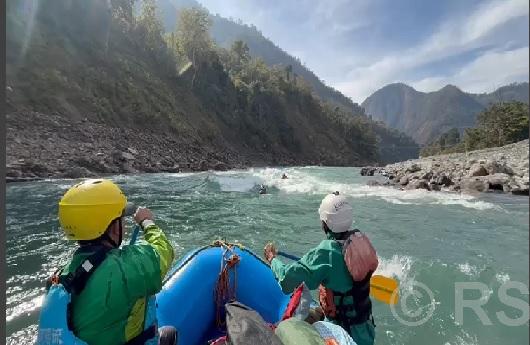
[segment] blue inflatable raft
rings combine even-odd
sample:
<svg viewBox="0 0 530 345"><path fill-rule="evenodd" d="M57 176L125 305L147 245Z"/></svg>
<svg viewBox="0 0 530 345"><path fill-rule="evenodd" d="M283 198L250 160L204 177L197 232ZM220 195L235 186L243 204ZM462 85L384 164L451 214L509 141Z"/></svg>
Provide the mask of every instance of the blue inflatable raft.
<svg viewBox="0 0 530 345"><path fill-rule="evenodd" d="M280 287L268 265L257 256L249 250L235 245L229 251L226 246L221 246L217 243L211 246L207 246L190 252L171 269L163 285L162 291L157 295L157 314L159 326L170 325L176 327L178 334L178 345L201 345L223 333L216 324L216 316L218 312L215 299L215 293L218 286L218 280L223 267L235 253L238 261L229 271L229 281L235 293L235 299L256 311L269 323L277 323L281 318L287 306L290 296L283 293Z"/></svg>

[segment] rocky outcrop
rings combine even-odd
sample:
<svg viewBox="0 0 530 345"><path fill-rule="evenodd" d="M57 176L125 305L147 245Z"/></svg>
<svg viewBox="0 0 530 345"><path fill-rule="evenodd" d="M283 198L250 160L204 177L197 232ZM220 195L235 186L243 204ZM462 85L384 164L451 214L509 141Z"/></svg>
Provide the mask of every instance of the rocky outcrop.
<svg viewBox="0 0 530 345"><path fill-rule="evenodd" d="M93 177L111 174L147 172L178 172L212 170L226 170L248 166L250 162L233 151L200 145L193 138L174 135L166 135L148 130L141 130L130 128L118 128L84 120L72 121L58 115L52 115L33 112L7 114L6 163L6 182L32 181L44 178L72 178Z"/></svg>
<svg viewBox="0 0 530 345"><path fill-rule="evenodd" d="M500 147L469 152L427 157L388 165L377 171L386 176L395 185L401 188L410 189L440 190L470 192L502 192L520 195L529 195L529 141L525 140L520 142Z"/></svg>

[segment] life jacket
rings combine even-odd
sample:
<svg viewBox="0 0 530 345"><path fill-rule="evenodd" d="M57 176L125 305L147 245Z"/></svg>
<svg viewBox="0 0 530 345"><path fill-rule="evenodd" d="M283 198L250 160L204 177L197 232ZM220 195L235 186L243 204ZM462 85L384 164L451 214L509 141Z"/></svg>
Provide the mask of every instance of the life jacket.
<svg viewBox="0 0 530 345"><path fill-rule="evenodd" d="M353 281L353 287L348 292L343 293L329 289L322 285L319 288L319 300L325 316L335 321L348 331L352 325L360 324L365 322L371 318L372 312L372 305L369 297L370 291L370 280L373 273L377 268L378 264L378 260L376 252L366 235L356 229L348 233L349 235L342 245L342 252L344 260ZM344 302L346 297L351 297L353 300L353 304ZM335 296L340 298L338 304L335 303ZM349 316L355 311L355 316Z"/></svg>
<svg viewBox="0 0 530 345"><path fill-rule="evenodd" d="M39 327L36 345L50 345L54 344L69 345L88 345L76 336L73 331L72 310L72 294L79 295L92 275L105 259L110 248L102 247L91 255L74 271L64 276L60 274L61 271L56 272L49 280L49 289L42 306L39 321ZM137 336L125 343L125 345L158 344L158 338L156 318L156 303L155 296L151 296L148 301L144 321L145 326L143 331Z"/></svg>

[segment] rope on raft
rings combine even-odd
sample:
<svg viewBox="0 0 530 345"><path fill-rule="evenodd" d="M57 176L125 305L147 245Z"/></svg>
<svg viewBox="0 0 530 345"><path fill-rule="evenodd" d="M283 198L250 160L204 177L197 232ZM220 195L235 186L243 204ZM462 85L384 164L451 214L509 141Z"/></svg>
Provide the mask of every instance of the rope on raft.
<svg viewBox="0 0 530 345"><path fill-rule="evenodd" d="M219 246L223 248L223 254L221 258L221 267L220 271L214 292L214 297L216 308L216 326L220 329L225 326L224 309L225 304L236 300L237 276L236 266L240 261L240 256L234 253L234 248L237 247L241 248L241 246L236 244L231 244L221 240L217 240L211 245L215 247ZM231 285L230 283L230 272L233 268L233 280Z"/></svg>

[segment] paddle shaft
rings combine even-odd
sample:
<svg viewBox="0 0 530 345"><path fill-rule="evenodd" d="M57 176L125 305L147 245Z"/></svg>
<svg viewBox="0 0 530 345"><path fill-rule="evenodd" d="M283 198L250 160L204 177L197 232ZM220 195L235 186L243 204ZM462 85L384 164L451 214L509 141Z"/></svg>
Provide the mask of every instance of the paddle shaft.
<svg viewBox="0 0 530 345"><path fill-rule="evenodd" d="M129 245L133 245L136 241L140 230L140 225L136 225L134 229L130 240Z"/></svg>
<svg viewBox="0 0 530 345"><path fill-rule="evenodd" d="M300 260L300 258L290 254L286 253L282 251L278 251L277 254L286 258L296 261Z"/></svg>

